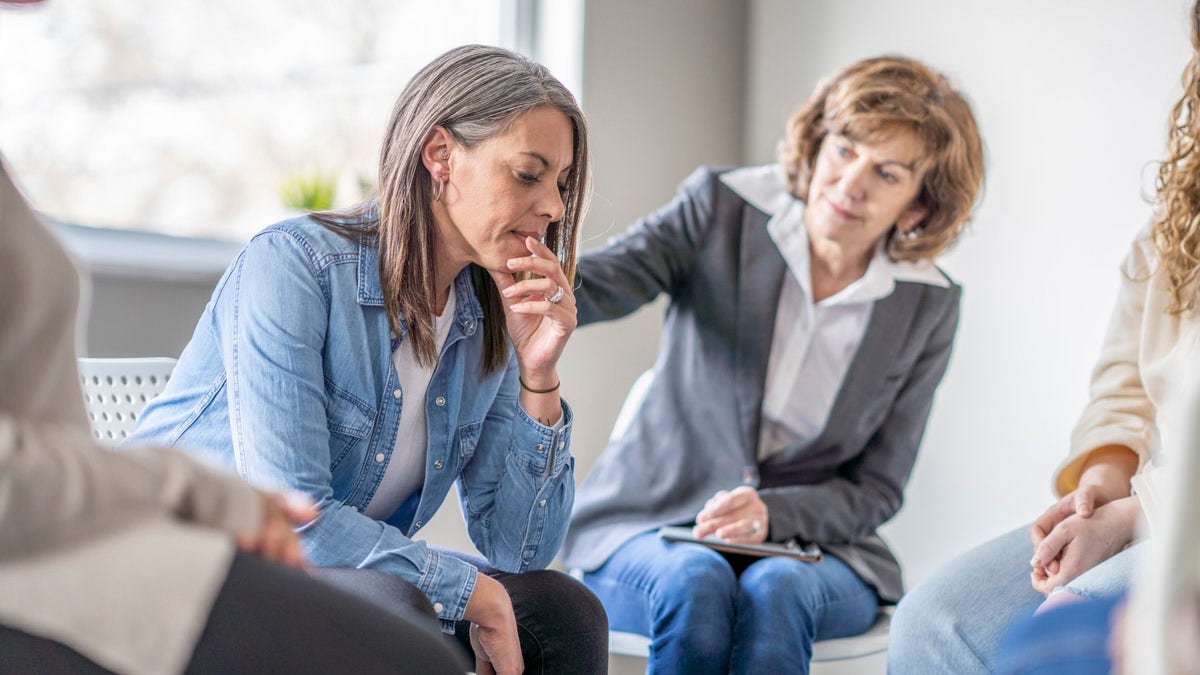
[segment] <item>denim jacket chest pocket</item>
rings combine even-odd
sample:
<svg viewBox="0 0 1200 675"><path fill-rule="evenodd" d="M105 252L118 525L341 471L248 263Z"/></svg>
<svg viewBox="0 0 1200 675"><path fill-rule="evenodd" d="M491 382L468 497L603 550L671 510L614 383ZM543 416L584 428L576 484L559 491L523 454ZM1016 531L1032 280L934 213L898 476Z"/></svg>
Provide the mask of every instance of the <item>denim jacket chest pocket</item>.
<svg viewBox="0 0 1200 675"><path fill-rule="evenodd" d="M484 420L480 420L461 425L457 429L455 435L456 436L455 443L458 453L458 461L460 466L464 465L473 456L483 428Z"/></svg>
<svg viewBox="0 0 1200 675"><path fill-rule="evenodd" d="M376 410L366 402L326 380L327 399L326 410L328 427L330 434L330 446L331 468L336 468L351 451L369 439L376 416Z"/></svg>

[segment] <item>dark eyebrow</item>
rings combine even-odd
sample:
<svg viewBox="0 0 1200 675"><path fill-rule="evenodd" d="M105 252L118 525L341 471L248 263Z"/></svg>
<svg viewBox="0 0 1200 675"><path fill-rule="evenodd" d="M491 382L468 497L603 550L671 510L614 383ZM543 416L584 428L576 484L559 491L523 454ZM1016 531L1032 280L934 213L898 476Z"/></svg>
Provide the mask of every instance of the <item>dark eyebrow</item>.
<svg viewBox="0 0 1200 675"><path fill-rule="evenodd" d="M549 167L550 164L546 158L539 153L531 151L525 151L520 154L533 157L538 160L542 163L543 167ZM569 171L572 165L568 165L561 171L564 172Z"/></svg>

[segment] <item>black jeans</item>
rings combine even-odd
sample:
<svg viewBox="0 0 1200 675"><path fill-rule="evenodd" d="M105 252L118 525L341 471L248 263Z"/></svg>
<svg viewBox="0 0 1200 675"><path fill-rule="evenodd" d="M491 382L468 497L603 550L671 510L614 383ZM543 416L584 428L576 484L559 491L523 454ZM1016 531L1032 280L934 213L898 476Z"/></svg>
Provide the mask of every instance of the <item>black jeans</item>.
<svg viewBox="0 0 1200 675"><path fill-rule="evenodd" d="M500 572L479 557L439 548L443 552L469 562L482 572L496 579L504 586L512 600L527 675L603 674L608 670L608 621L602 605L586 586L572 577L555 571L539 570L516 574ZM420 612L434 616L429 601L415 586L395 577L385 581L369 570L346 570L320 570L321 578L347 591L389 607L408 605ZM469 639L469 622L459 621L453 639L472 662L474 658Z"/></svg>
<svg viewBox="0 0 1200 675"><path fill-rule="evenodd" d="M250 555L238 554L218 595L187 669L189 673L323 673L352 671L356 673L463 674L467 668L465 659L442 638L433 621L410 610L387 611L290 568L284 568ZM0 625L0 673L106 673L110 672L62 644Z"/></svg>

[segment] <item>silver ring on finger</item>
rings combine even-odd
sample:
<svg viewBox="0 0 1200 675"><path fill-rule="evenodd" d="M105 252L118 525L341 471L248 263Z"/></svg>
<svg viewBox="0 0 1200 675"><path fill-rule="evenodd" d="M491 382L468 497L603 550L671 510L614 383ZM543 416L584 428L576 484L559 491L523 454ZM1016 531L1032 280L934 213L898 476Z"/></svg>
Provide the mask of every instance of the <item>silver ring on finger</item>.
<svg viewBox="0 0 1200 675"><path fill-rule="evenodd" d="M762 527L760 522L756 520L751 520L751 529L753 534L756 535L760 534Z"/></svg>
<svg viewBox="0 0 1200 675"><path fill-rule="evenodd" d="M561 286L557 286L555 293L545 299L552 303L559 303L564 296L564 291Z"/></svg>

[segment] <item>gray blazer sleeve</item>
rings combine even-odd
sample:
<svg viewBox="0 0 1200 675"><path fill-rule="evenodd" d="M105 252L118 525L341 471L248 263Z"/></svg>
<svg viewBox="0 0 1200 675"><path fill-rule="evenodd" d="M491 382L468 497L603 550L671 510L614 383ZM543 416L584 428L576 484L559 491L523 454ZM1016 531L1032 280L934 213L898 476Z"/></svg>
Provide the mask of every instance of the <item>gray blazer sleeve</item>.
<svg viewBox="0 0 1200 675"><path fill-rule="evenodd" d="M576 297L580 325L619 318L631 313L664 292L669 293L687 278L695 263L695 252L712 223L713 192L716 186L715 173L703 167L693 172L679 187L675 198L662 208L640 220L602 249L582 256L576 273L579 279Z"/></svg>
<svg viewBox="0 0 1200 675"><path fill-rule="evenodd" d="M931 408L934 393L947 367L958 323L960 288L952 285L943 312L888 413L859 456L840 467L836 476L821 483L764 488L759 492L769 512L769 540L779 541L797 537L803 540L827 543L846 543L871 534L898 511L903 502L903 490L909 477Z"/></svg>

